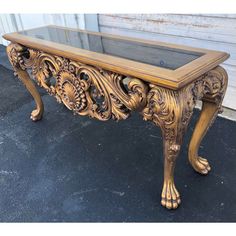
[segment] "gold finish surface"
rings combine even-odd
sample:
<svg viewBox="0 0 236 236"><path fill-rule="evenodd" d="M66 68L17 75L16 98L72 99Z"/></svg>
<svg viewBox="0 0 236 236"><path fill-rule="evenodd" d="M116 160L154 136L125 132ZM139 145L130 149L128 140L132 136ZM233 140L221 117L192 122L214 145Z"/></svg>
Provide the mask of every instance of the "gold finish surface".
<svg viewBox="0 0 236 236"><path fill-rule="evenodd" d="M29 75L25 69L24 62L21 56L23 52L23 47L17 44L10 44L7 48L7 55L8 53L9 60L15 72L15 73L26 87L34 99L36 104L36 109L32 111L30 118L34 121L40 120L42 117L44 109L43 103L39 94L36 88Z"/></svg>
<svg viewBox="0 0 236 236"><path fill-rule="evenodd" d="M189 160L194 169L201 174L208 174L210 167L207 160L198 156L198 151L201 141L217 114L221 109L222 102L227 86L227 73L222 67L218 66L203 73L194 81L179 89L175 90L154 84L136 77L127 76L126 73L119 73L86 63L38 50L15 43L11 43L7 48L8 57L15 71L19 78L25 85L35 100L37 107L31 114L32 120L38 120L42 117L43 111L43 104L39 94L27 71L30 69L33 77L39 86L43 87L48 93L56 98L58 102L62 103L75 114L86 115L104 121L111 119L118 120L127 119L132 111L136 111L140 112L144 119L151 121L156 125L160 127L162 131L164 154L164 180L161 198L161 204L168 209L174 209L179 206L181 199L174 182L174 170L177 158L182 144L183 136L187 129L188 124L191 118L196 101L203 100L203 105L199 120L195 128L189 147Z"/></svg>
<svg viewBox="0 0 236 236"><path fill-rule="evenodd" d="M196 84L196 91L197 89L201 90L204 86L204 89L202 95L202 103L203 101L202 110L199 119L197 123L190 142L189 149L189 160L194 169L201 174L207 174L211 169L207 160L203 158L198 156L198 151L200 144L208 129L211 125L219 112L222 112L221 106L226 90L227 86L228 78L226 71L221 67L217 67L215 70L211 70L203 80L199 80ZM205 81L203 85L203 81Z"/></svg>
<svg viewBox="0 0 236 236"><path fill-rule="evenodd" d="M179 153L185 131L192 115L196 100L201 99L203 102L203 106L200 117L193 134L189 147L189 160L194 169L201 174L207 174L210 169L210 167L207 160L198 156L198 149L201 141L211 124L213 119L221 109L222 101L226 90L228 78L226 72L222 67L219 66L214 69L201 76L195 83L189 85L178 91L174 91L149 84L150 90L147 97L147 106L144 108L143 113L144 119L152 121L161 128L163 136L164 156L164 180L161 204L170 209L177 208L180 202L180 196L174 184L174 174L175 162Z"/></svg>
<svg viewBox="0 0 236 236"><path fill-rule="evenodd" d="M85 115L102 120L108 120L112 118L116 120L126 119L132 110L140 110L145 106L146 100L147 86L140 80L135 78L131 78L99 68L70 60L62 57L50 55L46 53L32 49L27 49L17 44L10 44L7 48L7 52L11 63L21 79L27 80L26 86L31 82L31 88L27 87L34 98L41 115L43 109L41 100L31 80L28 80L29 76L27 74L26 69L32 69L32 74L38 85L44 88L50 95L55 96L58 102L63 103L76 114ZM51 78L55 78L55 85L51 79Z"/></svg>
<svg viewBox="0 0 236 236"><path fill-rule="evenodd" d="M87 33L107 38L124 40L139 43L144 43L147 45L154 46L167 47L174 50L193 51L204 55L174 70L171 70L164 68L123 58L110 55L107 55L71 46L42 39L31 37L27 35L23 35L18 32L3 35L3 38L10 41L24 46L30 48L69 59L75 61L79 61L82 63L95 66L110 71L130 77L134 77L153 84L172 89L177 90L194 81L200 76L218 65L224 61L229 57L229 54L219 51L209 50L201 48L197 48L181 45L167 43L150 40L139 39L97 32L93 32L84 30L70 29L75 31ZM60 29L69 29L61 26L47 26L50 27L56 27Z"/></svg>

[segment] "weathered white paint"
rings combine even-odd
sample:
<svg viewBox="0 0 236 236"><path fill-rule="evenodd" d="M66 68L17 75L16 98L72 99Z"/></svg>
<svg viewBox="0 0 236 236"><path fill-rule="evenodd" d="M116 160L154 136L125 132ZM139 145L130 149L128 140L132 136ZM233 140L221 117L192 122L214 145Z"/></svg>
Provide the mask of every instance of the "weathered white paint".
<svg viewBox="0 0 236 236"><path fill-rule="evenodd" d="M11 15L9 14L0 14L0 44L2 44L6 45L6 41L1 37L4 33L16 31L17 30L13 23L12 22Z"/></svg>
<svg viewBox="0 0 236 236"><path fill-rule="evenodd" d="M5 33L28 29L45 25L53 24L54 25L65 26L75 28L85 29L85 15L83 14L0 14L0 44L8 45L7 44L9 43L1 37ZM89 15L87 18L89 19Z"/></svg>
<svg viewBox="0 0 236 236"><path fill-rule="evenodd" d="M224 102L224 106L234 109L236 109L236 14L227 15L229 14L199 14L195 15L187 14L99 14L99 28L101 32L123 35L167 42L197 47L229 52L231 56L227 61L223 63L223 67L227 70L229 77L229 85Z"/></svg>

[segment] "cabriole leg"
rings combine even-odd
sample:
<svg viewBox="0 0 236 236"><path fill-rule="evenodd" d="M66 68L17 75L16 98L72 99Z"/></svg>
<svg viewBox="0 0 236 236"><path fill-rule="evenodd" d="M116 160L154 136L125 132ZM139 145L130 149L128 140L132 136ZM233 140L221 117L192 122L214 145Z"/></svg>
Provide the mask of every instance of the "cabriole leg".
<svg viewBox="0 0 236 236"><path fill-rule="evenodd" d="M16 72L19 78L26 87L27 89L30 93L34 99L34 100L36 104L36 109L34 109L31 113L31 114L30 118L34 121L40 120L42 117L44 109L44 106L41 97L36 88L33 82L30 78L27 72L23 70L19 69L17 69Z"/></svg>
<svg viewBox="0 0 236 236"><path fill-rule="evenodd" d="M177 208L181 201L180 199L180 195L175 186L174 179L174 173L175 165L177 158L178 157L181 145L176 143L177 144L170 144L172 143L164 138L163 143L165 144L163 145L164 151L163 149L164 155L164 179L162 192L161 197L161 205L169 209L173 209Z"/></svg>
<svg viewBox="0 0 236 236"><path fill-rule="evenodd" d="M162 88L154 85L150 85L150 90L148 94L147 101L148 102L146 107L143 111L143 115L145 120L150 120L152 121L161 128L163 136L164 170L164 179L162 192L161 197L161 204L165 207L169 209L173 209L177 208L181 201L180 199L180 195L175 186L174 179L174 172L176 160L179 154L180 149L182 144L183 136L185 132L191 116L193 111L194 103L194 98L192 92L192 85L188 86L184 88L179 91L174 91Z"/></svg>
<svg viewBox="0 0 236 236"><path fill-rule="evenodd" d="M203 94L203 100L202 98L203 103L202 108L199 119L194 130L189 146L188 157L191 164L195 171L199 172L198 173L206 175L211 169L207 159L203 158L198 155L199 146L208 129L221 109L221 106L227 86L227 74L222 67L218 67L213 70L207 73L206 77L204 78L200 89L202 90Z"/></svg>
<svg viewBox="0 0 236 236"><path fill-rule="evenodd" d="M42 117L44 109L43 103L41 97L36 88L33 81L31 80L29 75L25 67L23 62L22 55L24 52L24 48L17 44L10 44L7 48L7 53L10 61L14 69L15 73L25 86L30 93L34 99L36 104L36 109L32 111L31 116L30 118L34 121L40 120Z"/></svg>

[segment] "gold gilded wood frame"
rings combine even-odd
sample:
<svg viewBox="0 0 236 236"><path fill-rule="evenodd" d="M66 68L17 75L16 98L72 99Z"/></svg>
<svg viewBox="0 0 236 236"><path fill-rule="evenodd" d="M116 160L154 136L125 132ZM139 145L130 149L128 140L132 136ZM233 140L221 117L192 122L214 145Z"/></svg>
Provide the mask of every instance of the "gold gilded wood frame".
<svg viewBox="0 0 236 236"><path fill-rule="evenodd" d="M31 38L15 33L4 36L12 42L7 48L8 57L16 73L33 97L36 103L36 108L31 114L32 121L41 120L43 113L43 103L39 94L27 71L29 68L39 86L43 87L49 94L56 97L57 101L64 104L76 114L93 117L103 121L111 119L119 120L128 118L132 110L141 113L145 120L149 120L160 127L163 135L164 160L164 180L160 203L168 209L176 209L180 203L180 195L176 188L174 181L174 168L182 143L183 137L193 112L196 100L202 100L203 104L201 113L190 142L188 155L190 163L197 172L205 175L211 170L207 159L198 156L198 150L202 139L221 108L222 101L227 87L227 72L217 64L228 58L226 53L190 48L204 53L205 55L174 71L160 68L124 59L91 52L62 45ZM184 46L176 46L186 50L191 49ZM175 46L168 44L171 48ZM144 42L151 43L149 40Z"/></svg>
<svg viewBox="0 0 236 236"><path fill-rule="evenodd" d="M117 73L126 74L133 77L139 78L150 83L156 84L164 87L176 90L193 81L203 73L208 71L226 60L230 56L227 53L199 48L190 47L161 42L140 39L95 32L55 26L47 26L50 27L56 27L62 29L69 29L75 31L82 32L114 39L119 39L133 42L144 43L148 45L155 45L163 47L168 47L169 49L178 50L189 51L204 54L204 55L189 63L175 70L171 70L139 62L104 54L94 52L83 49L57 43L28 36L18 33L12 33L2 36L7 40L21 44L27 47L37 49L48 53L53 54L74 60L80 59L81 62L103 68Z"/></svg>

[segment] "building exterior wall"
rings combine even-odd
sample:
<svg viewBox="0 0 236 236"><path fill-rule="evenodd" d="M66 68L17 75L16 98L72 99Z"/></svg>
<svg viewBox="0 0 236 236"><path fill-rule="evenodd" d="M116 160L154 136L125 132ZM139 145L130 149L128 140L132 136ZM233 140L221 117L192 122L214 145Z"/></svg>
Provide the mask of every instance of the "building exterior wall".
<svg viewBox="0 0 236 236"><path fill-rule="evenodd" d="M85 29L85 18L84 14L0 14L0 36L1 36L6 33L11 32L23 30L50 24L55 25L77 28ZM8 42L1 37L0 38L0 44L7 45Z"/></svg>

